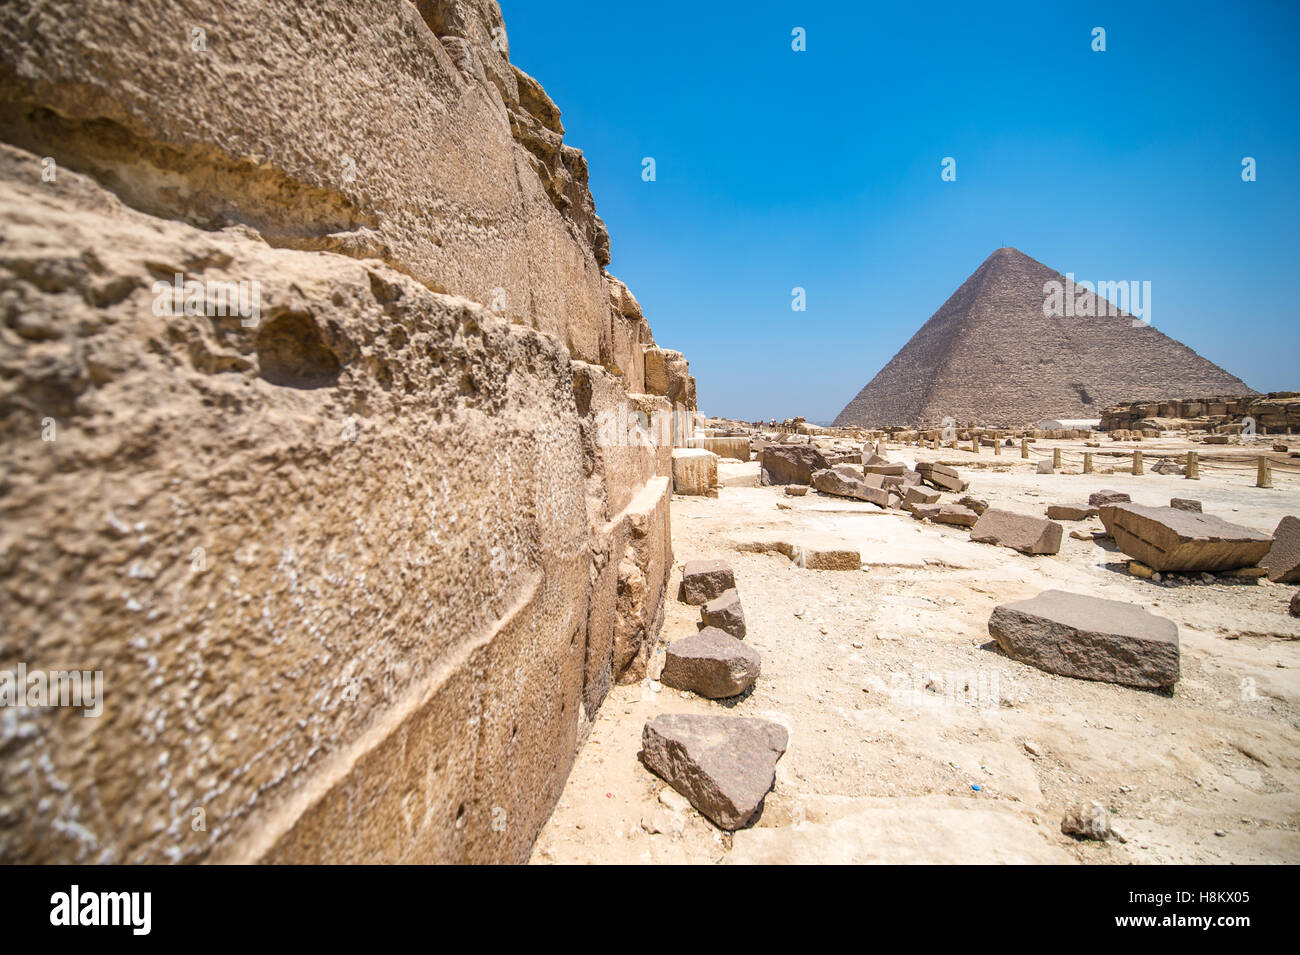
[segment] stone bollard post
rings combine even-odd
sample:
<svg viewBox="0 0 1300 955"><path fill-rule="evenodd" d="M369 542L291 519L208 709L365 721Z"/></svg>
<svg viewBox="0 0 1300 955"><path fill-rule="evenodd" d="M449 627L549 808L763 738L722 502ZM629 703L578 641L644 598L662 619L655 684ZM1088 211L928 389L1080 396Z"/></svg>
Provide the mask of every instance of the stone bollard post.
<svg viewBox="0 0 1300 955"><path fill-rule="evenodd" d="M1053 468L1057 470L1061 469L1062 465L1062 455L1060 447L1053 450Z"/></svg>
<svg viewBox="0 0 1300 955"><path fill-rule="evenodd" d="M1093 473L1093 456L1091 452L1084 452L1083 473L1088 474Z"/></svg>
<svg viewBox="0 0 1300 955"><path fill-rule="evenodd" d="M1028 459L1030 455L1029 454L1027 438L1022 437L1021 446L1021 459Z"/></svg>
<svg viewBox="0 0 1300 955"><path fill-rule="evenodd" d="M1267 455L1260 455L1258 459L1257 480L1256 487L1263 488L1272 488L1271 473L1271 467Z"/></svg>
<svg viewBox="0 0 1300 955"><path fill-rule="evenodd" d="M1132 475L1141 475L1144 473L1143 466L1143 457L1141 449L1133 452Z"/></svg>
<svg viewBox="0 0 1300 955"><path fill-rule="evenodd" d="M1186 472L1185 479L1195 480L1199 480L1199 460L1197 451L1190 451L1187 453Z"/></svg>

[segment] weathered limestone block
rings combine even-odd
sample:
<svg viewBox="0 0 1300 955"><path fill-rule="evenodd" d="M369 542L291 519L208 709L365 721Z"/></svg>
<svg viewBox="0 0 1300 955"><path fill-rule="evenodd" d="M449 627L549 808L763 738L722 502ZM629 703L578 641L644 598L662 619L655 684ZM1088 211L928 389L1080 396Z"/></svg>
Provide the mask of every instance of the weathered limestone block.
<svg viewBox="0 0 1300 955"><path fill-rule="evenodd" d="M684 568L678 599L690 605L702 605L720 596L727 590L734 589L736 585L733 571L729 564L720 560L693 560L687 562Z"/></svg>
<svg viewBox="0 0 1300 955"><path fill-rule="evenodd" d="M653 428L661 422L647 421L636 404L624 389L622 379L598 365L573 360L572 367L574 399L582 421L583 447L588 459L589 479L598 478L602 488L589 487L589 501L597 506L599 513L593 515L593 524L597 525L621 512L651 479L662 472L661 436Z"/></svg>
<svg viewBox="0 0 1300 955"><path fill-rule="evenodd" d="M41 18L10 18L0 25L0 57L12 78L0 109L4 141L105 182L130 208L214 230L237 224L256 230L273 247L329 251L360 260L379 259L427 286L469 298L566 343L573 357L602 365L611 351L608 298L600 268L608 261L608 236L593 206L581 152L561 144L563 126L550 121L540 86L509 64L500 8L488 0L379 0L361 6L344 0L321 0L289 16L279 4L223 0L212 8L223 29L207 31L208 52L179 56L170 36L190 37L194 17L184 6L159 0L86 4L57 0ZM196 55L237 63L236 73L194 67ZM311 95L304 95L303 77L311 76Z"/></svg>
<svg viewBox="0 0 1300 955"><path fill-rule="evenodd" d="M1099 515L1107 531L1123 552L1159 572L1205 572L1216 573L1255 565L1268 554L1272 541L1271 537L1211 515L1190 512L1170 507L1153 507L1130 503L1102 505Z"/></svg>
<svg viewBox="0 0 1300 955"><path fill-rule="evenodd" d="M723 458L745 461L750 460L750 441L748 437L696 437L688 440L688 445L693 448L700 448L711 451Z"/></svg>
<svg viewBox="0 0 1300 955"><path fill-rule="evenodd" d="M711 699L721 699L736 696L749 690L760 675L760 658L757 651L740 640L719 629L708 627L695 634L675 641L667 648L660 680L666 686L690 691Z"/></svg>
<svg viewBox="0 0 1300 955"><path fill-rule="evenodd" d="M690 410L696 410L695 379L689 375L689 366L681 352L647 345L644 349L645 391L652 394L664 395L675 405L679 404Z"/></svg>
<svg viewBox="0 0 1300 955"><path fill-rule="evenodd" d="M644 724L640 757L645 766L687 798L696 809L725 831L752 826L761 816L764 798L775 782L775 767L788 745L788 733L781 724L761 719L706 715L662 714Z"/></svg>
<svg viewBox="0 0 1300 955"><path fill-rule="evenodd" d="M627 395L629 411L639 432L638 437L648 445L654 458L654 474L671 478L672 470L673 430L673 409L665 397L633 393Z"/></svg>
<svg viewBox="0 0 1300 955"><path fill-rule="evenodd" d="M1177 625L1131 604L1049 589L1031 599L996 607L988 623L989 632L1008 656L1050 672L1078 678L1149 688L1171 687L1179 679L1179 649Z"/></svg>
<svg viewBox="0 0 1300 955"><path fill-rule="evenodd" d="M808 485L812 483L812 475L814 471L826 469L828 465L822 452L814 446L805 444L771 444L765 446L760 453L761 482L764 486L771 485L798 484Z"/></svg>
<svg viewBox="0 0 1300 955"><path fill-rule="evenodd" d="M0 269L8 326L0 337L0 452L4 452L5 652L39 664L111 662L111 703L92 731L68 710L37 712L0 760L0 794L21 825L0 826L0 858L34 862L521 862L559 795L572 761L583 711L594 712L612 679L635 675L661 622L668 568L671 450L597 441L594 419L642 390L649 329L630 296L610 294L608 237L591 201L582 153L563 143L559 110L537 83L508 62L498 7L479 0L326 0L299 8L218 0L205 54L236 69L198 70L169 37L189 37L193 12L158 0L84 5L52 0L39 18L0 17L0 230L7 250ZM198 289L199 309L169 308L176 275ZM41 182L41 156L58 156L57 182ZM694 380L674 365L684 400L694 407ZM207 830L190 829L192 807L204 807ZM45 418L57 426L57 441L40 440Z"/></svg>
<svg viewBox="0 0 1300 955"><path fill-rule="evenodd" d="M707 450L675 448L672 452L673 484L673 493L687 495L717 496L718 483L717 455Z"/></svg>
<svg viewBox="0 0 1300 955"><path fill-rule="evenodd" d="M1196 499L1178 498L1175 497L1170 499L1170 506L1179 509L1199 513L1203 512L1202 502Z"/></svg>
<svg viewBox="0 0 1300 955"><path fill-rule="evenodd" d="M522 861L560 791L573 756L583 678L590 556L580 429L567 350L553 337L511 325L468 300L436 293L383 264L270 247L247 231L207 232L124 208L86 177L61 168L56 191L29 174L38 157L0 146L0 231L27 250L24 269L0 265L0 284L55 336L36 345L13 336L0 343L0 434L5 435L7 587L0 601L10 652L34 666L74 659L110 666L117 690L93 734L67 709L36 714L39 732L12 740L0 767L0 788L25 824L0 828L0 857L28 861ZM154 315L149 261L196 271L208 281L259 281L260 316ZM61 786L18 768L46 761L57 768ZM207 831L189 829L190 805L205 807ZM494 806L514 821L505 834L491 830ZM197 781L177 803L168 778ZM43 417L56 420L57 441L41 441ZM56 274L64 291L29 277ZM90 843L60 825L73 818ZM368 807L363 821L351 814L358 798Z"/></svg>

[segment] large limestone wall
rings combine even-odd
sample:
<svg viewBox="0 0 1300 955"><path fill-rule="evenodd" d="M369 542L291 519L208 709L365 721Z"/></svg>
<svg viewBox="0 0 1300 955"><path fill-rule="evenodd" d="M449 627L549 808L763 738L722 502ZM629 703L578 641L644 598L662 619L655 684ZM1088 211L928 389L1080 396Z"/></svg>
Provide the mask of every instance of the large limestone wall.
<svg viewBox="0 0 1300 955"><path fill-rule="evenodd" d="M0 604L0 668L103 670L103 715L66 707L0 708L0 861L521 861L559 794L580 737L613 681L638 679L660 619L670 562L669 447L621 440L607 422L628 410L669 415L668 384L648 395L645 355L659 352L632 294L604 270L609 244L588 192L582 154L562 143L559 112L537 83L510 65L500 11L490 2L215 2L199 20L170 2L51 2L0 9ZM257 283L258 315L223 314L213 284L174 313L158 290L177 275L197 283ZM683 410L694 408L694 381L678 367L670 385ZM207 50L190 49L199 28Z"/></svg>

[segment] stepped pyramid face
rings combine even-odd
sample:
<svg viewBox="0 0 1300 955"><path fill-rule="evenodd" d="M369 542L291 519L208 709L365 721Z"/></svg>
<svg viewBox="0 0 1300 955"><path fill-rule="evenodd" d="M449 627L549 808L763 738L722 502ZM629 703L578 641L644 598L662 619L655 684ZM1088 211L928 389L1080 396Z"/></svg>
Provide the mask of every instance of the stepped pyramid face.
<svg viewBox="0 0 1300 955"><path fill-rule="evenodd" d="M945 418L993 426L1021 426L1049 418L1099 418L1106 408L1122 401L1165 399L1204 394L1245 395L1257 393L1236 377L1151 326L1144 325L1091 292L1078 289L1066 277L1011 247L996 250L840 413L835 425L939 427ZM1057 282L1077 306L1072 317L1044 315L1050 282Z"/></svg>

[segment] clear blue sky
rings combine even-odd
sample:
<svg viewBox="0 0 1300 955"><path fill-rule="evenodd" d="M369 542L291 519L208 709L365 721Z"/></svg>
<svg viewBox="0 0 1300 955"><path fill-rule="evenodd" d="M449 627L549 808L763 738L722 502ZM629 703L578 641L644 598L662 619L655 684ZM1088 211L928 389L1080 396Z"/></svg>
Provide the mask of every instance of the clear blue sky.
<svg viewBox="0 0 1300 955"><path fill-rule="evenodd" d="M993 250L1006 244L1079 279L1152 281L1152 324L1264 391L1300 388L1300 309L1293 286L1300 271L1300 0L1274 3L965 3L573 2L562 9L534 0L501 0L514 62L541 82L562 110L567 140L588 156L596 207L611 230L612 271L641 301L660 345L684 351L698 380L701 410L736 418L833 417ZM957 159L957 182L941 182L941 159ZM790 310L794 286L807 289L807 312ZM791 51L792 28L806 28L807 51ZM1257 182L1241 181L1244 156L1257 160ZM1106 53L1090 49L1096 26L1106 28ZM656 182L641 180L645 156L656 158Z"/></svg>

